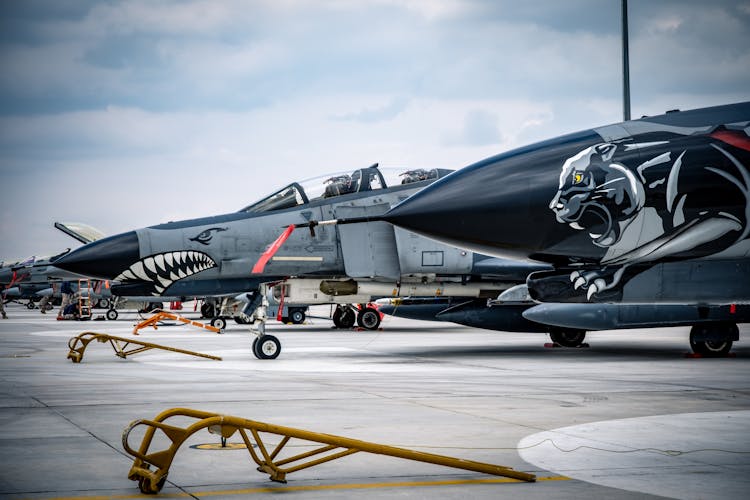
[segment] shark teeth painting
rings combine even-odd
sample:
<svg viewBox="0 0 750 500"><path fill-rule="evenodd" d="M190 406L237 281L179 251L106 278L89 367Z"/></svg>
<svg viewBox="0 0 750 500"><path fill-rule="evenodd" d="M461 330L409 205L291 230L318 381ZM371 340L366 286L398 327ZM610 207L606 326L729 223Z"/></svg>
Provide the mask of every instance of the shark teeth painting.
<svg viewBox="0 0 750 500"><path fill-rule="evenodd" d="M176 281L193 275L216 266L215 261L206 254L198 251L187 251L183 250L156 254L141 259L133 264L129 268L118 275L115 280L123 283L134 282L149 282L153 283L152 295L159 296Z"/></svg>

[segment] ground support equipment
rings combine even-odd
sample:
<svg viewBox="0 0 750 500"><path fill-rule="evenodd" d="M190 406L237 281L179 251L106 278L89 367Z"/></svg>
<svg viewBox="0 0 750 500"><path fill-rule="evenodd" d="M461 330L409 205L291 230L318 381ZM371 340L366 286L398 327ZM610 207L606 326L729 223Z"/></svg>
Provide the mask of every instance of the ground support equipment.
<svg viewBox="0 0 750 500"><path fill-rule="evenodd" d="M85 349L94 339L101 343L109 342L118 357L123 358L149 350L154 349L158 349L221 361L223 359L217 356L165 346L141 341L128 338L119 337L101 333L91 332L84 332L68 340L70 350L67 357L75 363L81 362ZM136 346L128 350L128 347L132 344Z"/></svg>
<svg viewBox="0 0 750 500"><path fill-rule="evenodd" d="M169 319L179 321L200 328L202 328L215 333L221 333L221 329L210 325L206 325L197 321L194 321L179 315L173 313L162 311L158 311L151 317L137 324L133 330L133 334L138 335L139 330L146 327L151 326L156 330L157 328L157 323L165 319Z"/></svg>
<svg viewBox="0 0 750 500"><path fill-rule="evenodd" d="M92 317L91 285L90 280L86 278L78 279L78 298L77 302L78 320L86 320Z"/></svg>
<svg viewBox="0 0 750 500"><path fill-rule="evenodd" d="M373 453L440 465L532 482L536 480L535 475L517 471L511 468L400 448L331 435L249 420L237 417L184 408L172 408L161 413L152 420L135 420L123 431L122 439L123 449L135 459L127 477L137 482L142 493L158 493L165 483L170 466L179 447L191 436L199 430L206 429L211 433L220 435L223 443L237 431L260 472L267 473L272 481L285 483L287 474L321 464L359 452ZM279 460L279 454L292 438L320 444L319 448ZM137 452L128 443L129 433L139 426L146 426L144 437ZM158 451L149 450L157 429L171 441L169 448ZM171 417L189 418L198 420L185 428L165 423ZM272 434L283 437L271 450L263 441L260 433Z"/></svg>

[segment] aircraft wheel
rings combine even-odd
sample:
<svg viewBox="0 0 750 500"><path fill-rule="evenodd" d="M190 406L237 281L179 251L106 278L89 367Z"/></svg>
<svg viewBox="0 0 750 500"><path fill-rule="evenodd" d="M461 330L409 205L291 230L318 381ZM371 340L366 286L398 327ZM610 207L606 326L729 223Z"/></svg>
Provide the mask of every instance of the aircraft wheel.
<svg viewBox="0 0 750 500"><path fill-rule="evenodd" d="M373 308L367 307L362 310L357 316L357 323L359 326L368 330L375 330L379 327L381 320L379 312Z"/></svg>
<svg viewBox="0 0 750 500"><path fill-rule="evenodd" d="M225 318L221 317L218 317L211 320L210 324L215 327L221 329L219 330L223 330L226 328L227 322Z"/></svg>
<svg viewBox="0 0 750 500"><path fill-rule="evenodd" d="M105 314L107 320L113 320L111 321L117 320L118 316L118 314L117 310L113 309L109 309Z"/></svg>
<svg viewBox="0 0 750 500"><path fill-rule="evenodd" d="M213 318L214 316L214 309L213 305L205 303L203 304L202 304L200 309L201 313L202 318Z"/></svg>
<svg viewBox="0 0 750 500"><path fill-rule="evenodd" d="M349 329L353 327L356 321L356 315L354 311L349 308L345 308L342 312L340 320L340 324L341 324L340 328Z"/></svg>
<svg viewBox="0 0 750 500"><path fill-rule="evenodd" d="M728 340L723 341L701 341L691 342L691 347L694 353L699 354L705 357L725 357L731 350L733 342Z"/></svg>
<svg viewBox="0 0 750 500"><path fill-rule="evenodd" d="M341 313L342 315L341 309L337 307L332 316L332 320L336 328L343 328L341 324Z"/></svg>
<svg viewBox="0 0 750 500"><path fill-rule="evenodd" d="M97 307L104 309L108 308L110 307L110 303L109 299L106 299L102 298L97 300Z"/></svg>
<svg viewBox="0 0 750 500"><path fill-rule="evenodd" d="M727 325L695 325L691 328L690 337L690 344L694 353L699 354L705 357L724 357L730 352L733 345L733 341L729 339L707 340L695 340L695 337L705 336L706 332L715 329L726 329L725 334L726 337L737 338L738 334L738 328L736 324L731 324Z"/></svg>
<svg viewBox="0 0 750 500"><path fill-rule="evenodd" d="M305 321L306 317L304 310L300 309L292 309L289 313L289 320L294 324L301 324Z"/></svg>
<svg viewBox="0 0 750 500"><path fill-rule="evenodd" d="M152 312L158 310L164 310L164 308L163 303L159 302L155 302L153 303L149 303L151 304L147 308L149 312Z"/></svg>
<svg viewBox="0 0 750 500"><path fill-rule="evenodd" d="M552 341L564 347L572 347L570 348L578 347L582 344L585 338L586 332L582 330L578 330L561 328L550 329L549 335Z"/></svg>
<svg viewBox="0 0 750 500"><path fill-rule="evenodd" d="M333 320L334 324L337 328L344 329L349 329L353 327L356 321L356 315L352 309L348 307L337 307L333 314Z"/></svg>
<svg viewBox="0 0 750 500"><path fill-rule="evenodd" d="M36 306L33 301L29 301L29 302L26 306L27 308L31 310L35 308Z"/></svg>
<svg viewBox="0 0 750 500"><path fill-rule="evenodd" d="M253 352L257 359L275 359L280 355L281 347L279 340L275 337L271 335L264 335L261 337L257 337L253 342Z"/></svg>

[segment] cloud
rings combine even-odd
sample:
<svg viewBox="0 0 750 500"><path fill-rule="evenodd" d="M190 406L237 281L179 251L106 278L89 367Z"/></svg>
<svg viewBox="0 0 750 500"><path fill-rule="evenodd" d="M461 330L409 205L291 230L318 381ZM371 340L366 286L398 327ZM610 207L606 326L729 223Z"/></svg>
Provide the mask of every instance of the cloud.
<svg viewBox="0 0 750 500"><path fill-rule="evenodd" d="M28 255L70 244L50 228L54 217L89 222L110 233L170 220L237 210L288 182L379 162L386 166L459 168L502 151L560 134L618 121L621 115L619 3L582 0L559 2L484 0L433 2L429 0L316 1L272 0L71 2L0 2L0 172L5 185L21 186L0 197L0 257ZM631 68L633 116L750 99L750 12L747 2L666 0L659 2L630 2Z"/></svg>
<svg viewBox="0 0 750 500"><path fill-rule="evenodd" d="M446 143L452 145L472 145L477 146L496 145L500 145L501 141L501 136L498 125L498 115L479 109L472 109L464 116L463 127L455 137L446 139Z"/></svg>
<svg viewBox="0 0 750 500"><path fill-rule="evenodd" d="M332 117L337 120L348 121L356 121L366 123L370 123L391 120L405 110L409 102L408 98L400 97L395 97L383 106L372 108L368 108L355 112Z"/></svg>

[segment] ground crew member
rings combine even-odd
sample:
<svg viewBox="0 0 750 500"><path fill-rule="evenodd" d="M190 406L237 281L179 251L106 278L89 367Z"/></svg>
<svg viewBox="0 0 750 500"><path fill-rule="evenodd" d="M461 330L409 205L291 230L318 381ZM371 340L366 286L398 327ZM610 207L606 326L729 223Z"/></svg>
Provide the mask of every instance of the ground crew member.
<svg viewBox="0 0 750 500"><path fill-rule="evenodd" d="M62 303L58 315L58 319L63 319L65 307L71 302L71 300L73 293L73 289L71 283L68 281L63 281L61 285Z"/></svg>

